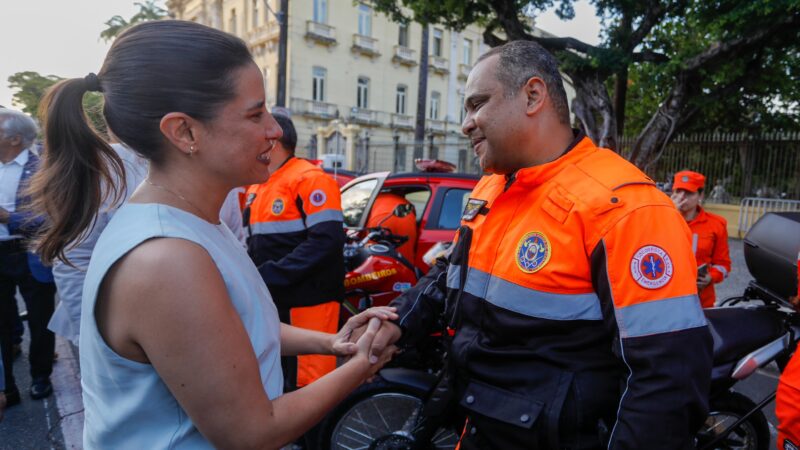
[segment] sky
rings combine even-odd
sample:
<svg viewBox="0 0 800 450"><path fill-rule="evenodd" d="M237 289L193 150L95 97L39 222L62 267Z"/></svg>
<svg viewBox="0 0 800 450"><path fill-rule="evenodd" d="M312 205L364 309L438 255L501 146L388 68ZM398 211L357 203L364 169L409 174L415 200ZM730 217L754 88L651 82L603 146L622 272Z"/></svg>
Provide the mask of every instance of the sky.
<svg viewBox="0 0 800 450"><path fill-rule="evenodd" d="M114 15L120 15L128 20L136 11L135 0L0 0L0 53L0 105L16 108L11 101L13 93L8 86L8 77L15 73L23 71L34 71L44 75L56 75L67 78L84 76L90 72L98 72L109 45L98 38L105 27L104 23ZM576 17L572 21L564 22L557 18L551 10L536 19L537 27L556 35L575 37L588 43L598 44L599 22L587 0L578 0L575 7ZM164 1L160 0L156 3L163 7ZM330 0L334 2L351 0Z"/></svg>

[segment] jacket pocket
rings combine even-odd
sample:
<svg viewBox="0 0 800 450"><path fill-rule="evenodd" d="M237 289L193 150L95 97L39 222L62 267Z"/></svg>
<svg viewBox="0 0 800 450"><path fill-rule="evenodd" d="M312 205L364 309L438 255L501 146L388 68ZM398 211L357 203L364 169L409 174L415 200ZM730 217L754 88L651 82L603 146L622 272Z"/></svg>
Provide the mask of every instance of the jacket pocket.
<svg viewBox="0 0 800 450"><path fill-rule="evenodd" d="M504 423L526 429L530 429L537 420L544 407L544 402L473 380L468 385L460 401L460 405L468 410Z"/></svg>

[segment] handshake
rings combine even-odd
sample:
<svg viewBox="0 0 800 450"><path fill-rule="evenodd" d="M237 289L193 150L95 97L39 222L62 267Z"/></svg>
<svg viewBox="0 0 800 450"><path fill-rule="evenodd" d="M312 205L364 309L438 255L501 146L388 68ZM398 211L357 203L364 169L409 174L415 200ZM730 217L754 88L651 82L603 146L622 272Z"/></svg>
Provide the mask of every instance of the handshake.
<svg viewBox="0 0 800 450"><path fill-rule="evenodd" d="M349 319L337 334L333 335L334 341L332 345L334 354L352 359L362 359L368 363L369 370L366 378L370 378L387 363L391 360L398 348L394 345L401 336L401 329L395 324L389 321L399 319L395 307L373 307Z"/></svg>

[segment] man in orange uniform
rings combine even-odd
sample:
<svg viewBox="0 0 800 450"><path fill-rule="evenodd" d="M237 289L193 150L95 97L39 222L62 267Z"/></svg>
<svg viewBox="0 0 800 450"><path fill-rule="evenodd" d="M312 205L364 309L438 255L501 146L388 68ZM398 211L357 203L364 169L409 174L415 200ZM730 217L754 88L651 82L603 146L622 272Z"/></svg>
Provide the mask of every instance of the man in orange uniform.
<svg viewBox="0 0 800 450"><path fill-rule="evenodd" d="M397 217L392 215L397 206L411 204L408 200L399 195L391 193L380 193L376 198L374 202L367 222L366 227L377 227L378 225L389 229L393 234L408 237L407 241L397 249L412 265L415 261L415 248L417 236L417 218L414 212L404 217Z"/></svg>
<svg viewBox="0 0 800 450"><path fill-rule="evenodd" d="M780 377L776 400L776 414L778 421L778 450L796 450L800 448L800 357L796 351L792 358ZM797 263L798 269L798 290L796 295L790 299L796 308L800 310L800 250Z"/></svg>
<svg viewBox="0 0 800 450"><path fill-rule="evenodd" d="M704 197L705 178L702 174L691 171L682 171L675 174L674 178L672 199L676 207L687 222L692 233L692 247L698 267L705 266L705 273L698 273L697 285L700 299L703 308L713 307L715 303L715 293L714 284L722 282L729 274L731 270L731 261L729 253L727 227L727 221L722 217L705 211L700 205Z"/></svg>
<svg viewBox="0 0 800 450"><path fill-rule="evenodd" d="M340 193L336 182L321 169L307 161L294 156L297 137L291 118L276 113L274 117L283 130L283 136L270 154L270 177L264 184L252 186L247 190L245 215L250 233L248 251L258 268L278 308L282 321L300 327L330 333L337 332L339 317L339 302L344 296L344 273L343 246L345 241ZM335 368L336 361L334 356L306 355L297 357L296 368L294 358L284 360L285 381L289 389L306 385Z"/></svg>
<svg viewBox="0 0 800 450"><path fill-rule="evenodd" d="M512 41L481 56L467 78L463 133L469 136L483 169L492 174L482 177L468 201L449 261L442 258L418 284L393 302L401 319L383 324L371 351L379 354L390 341L406 347L430 333L442 316L453 332L448 364L454 401L468 418L460 444L462 449L688 449L694 446L694 434L706 418L711 367L712 340L697 296L696 269L688 227L671 202L642 172L610 150L598 148L589 138L571 128L567 100L555 58L533 41Z"/></svg>

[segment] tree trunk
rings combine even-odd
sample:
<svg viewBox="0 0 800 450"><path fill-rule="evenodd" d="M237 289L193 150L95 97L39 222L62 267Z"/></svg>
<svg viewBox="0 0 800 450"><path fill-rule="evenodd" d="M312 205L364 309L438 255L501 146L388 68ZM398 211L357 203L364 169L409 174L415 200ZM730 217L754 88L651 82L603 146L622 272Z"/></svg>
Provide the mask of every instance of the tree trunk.
<svg viewBox="0 0 800 450"><path fill-rule="evenodd" d="M610 98L604 84L596 74L579 74L568 73L573 82L576 92L576 100L573 104L574 112L581 122L588 137L600 147L617 150L616 121ZM601 120L599 125L596 119L598 115Z"/></svg>
<svg viewBox="0 0 800 450"><path fill-rule="evenodd" d="M696 75L692 73L679 75L668 96L639 135L634 143L630 161L643 170L658 159L665 146L671 139L678 126L682 121L682 117L686 112L689 99L695 92L699 83Z"/></svg>
<svg viewBox="0 0 800 450"><path fill-rule="evenodd" d="M626 107L626 99L628 83L628 67L626 66L617 73L615 78L614 101L614 110L616 114L616 120L617 124L616 131L616 135L621 138L624 134L625 111Z"/></svg>
<svg viewBox="0 0 800 450"><path fill-rule="evenodd" d="M420 60L417 103L416 110L416 117L414 141L414 159L422 158L424 147L425 119L427 90L429 63L429 26L426 24L422 24L422 31L420 53Z"/></svg>

